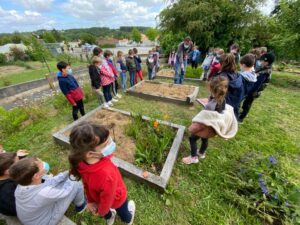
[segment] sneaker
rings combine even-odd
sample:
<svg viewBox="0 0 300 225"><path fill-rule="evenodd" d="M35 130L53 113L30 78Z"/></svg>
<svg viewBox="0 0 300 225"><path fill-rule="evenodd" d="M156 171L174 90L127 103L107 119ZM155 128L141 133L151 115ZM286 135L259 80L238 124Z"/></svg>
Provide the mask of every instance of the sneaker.
<svg viewBox="0 0 300 225"><path fill-rule="evenodd" d="M115 97L114 99L113 97L112 102L118 102L118 101Z"/></svg>
<svg viewBox="0 0 300 225"><path fill-rule="evenodd" d="M204 152L203 154L199 153L198 155L200 159L205 159L206 158L206 154Z"/></svg>
<svg viewBox="0 0 300 225"><path fill-rule="evenodd" d="M109 104L108 103L104 103L103 106L103 108L109 108Z"/></svg>
<svg viewBox="0 0 300 225"><path fill-rule="evenodd" d="M195 164L199 162L198 156L192 157L193 156L189 156L182 159L182 161L183 163L188 165L191 164Z"/></svg>
<svg viewBox="0 0 300 225"><path fill-rule="evenodd" d="M116 215L117 214L115 209L110 209L110 210L112 214L111 218L107 220L106 221L106 225L113 225L115 221Z"/></svg>
<svg viewBox="0 0 300 225"><path fill-rule="evenodd" d="M239 117L237 120L239 124L242 124L244 119Z"/></svg>
<svg viewBox="0 0 300 225"><path fill-rule="evenodd" d="M85 210L87 206L87 201L85 200L83 204L80 206L75 206L75 211L79 214L83 213Z"/></svg>
<svg viewBox="0 0 300 225"><path fill-rule="evenodd" d="M118 94L115 96L120 99L122 98L122 95Z"/></svg>
<svg viewBox="0 0 300 225"><path fill-rule="evenodd" d="M113 106L113 105L112 101L110 101L107 103L109 106Z"/></svg>
<svg viewBox="0 0 300 225"><path fill-rule="evenodd" d="M131 225L132 225L134 220L136 207L135 204L136 203L132 200L131 199L128 203L128 211L131 213L132 217L130 222L126 224Z"/></svg>

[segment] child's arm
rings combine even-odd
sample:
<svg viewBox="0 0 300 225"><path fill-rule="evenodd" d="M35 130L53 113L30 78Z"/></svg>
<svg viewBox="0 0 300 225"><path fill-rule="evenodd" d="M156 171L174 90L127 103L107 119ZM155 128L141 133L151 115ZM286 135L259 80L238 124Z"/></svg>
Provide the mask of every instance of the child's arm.
<svg viewBox="0 0 300 225"><path fill-rule="evenodd" d="M112 177L107 177L102 191L99 196L99 201L100 203L98 207L98 214L103 217L108 213L113 203L116 191L117 183Z"/></svg>

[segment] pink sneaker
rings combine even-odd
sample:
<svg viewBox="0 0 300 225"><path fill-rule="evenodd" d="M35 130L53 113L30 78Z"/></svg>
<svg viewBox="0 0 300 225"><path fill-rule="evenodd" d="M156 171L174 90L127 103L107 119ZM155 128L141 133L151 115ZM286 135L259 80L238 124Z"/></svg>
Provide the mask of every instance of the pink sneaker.
<svg viewBox="0 0 300 225"><path fill-rule="evenodd" d="M199 162L198 156L192 157L193 156L189 156L182 159L182 161L183 163L188 165L191 164L195 164Z"/></svg>

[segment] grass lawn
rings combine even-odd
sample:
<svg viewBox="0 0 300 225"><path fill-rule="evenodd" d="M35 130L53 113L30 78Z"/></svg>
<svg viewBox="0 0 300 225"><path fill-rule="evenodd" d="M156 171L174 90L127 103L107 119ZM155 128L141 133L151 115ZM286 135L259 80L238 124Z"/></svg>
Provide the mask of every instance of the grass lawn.
<svg viewBox="0 0 300 225"><path fill-rule="evenodd" d="M0 83L0 88L6 86L5 83L9 83L9 85L19 84L19 83L40 79L45 78L45 74L49 73L47 68L46 65L45 65L40 62L29 62L28 64L34 67L37 67L37 69L25 69L25 70L21 72L4 75L1 76ZM58 61L49 61L48 64L52 73L57 71L56 65ZM80 61L73 63L72 66L74 67L87 64L85 63L87 62L78 62Z"/></svg>
<svg viewBox="0 0 300 225"><path fill-rule="evenodd" d="M300 107L300 77L296 75L276 74L272 78L272 84L267 87L260 98L255 101L248 117L240 126L237 136L233 139L226 141L220 138L215 138L210 141L207 153L207 158L198 164L187 166L181 163L182 157L189 155L188 133L181 146L180 152L167 189L165 193L159 193L154 189L126 178L124 179L128 189L129 199L135 200L137 208L135 221L136 225L199 225L255 225L266 224L256 214L250 213L247 208L236 204L228 197L236 192L235 186L232 186L230 175L241 157L249 153L259 154L266 157L274 155L283 166L283 172L288 176L288 180L300 187L300 115L299 111ZM12 151L23 148L29 150L33 154L50 163L52 174L68 169L67 155L68 151L54 144L51 135L72 121L71 110L63 96L59 96L34 107L30 111L38 111L46 116L25 127L10 134L2 134L0 141L6 150ZM189 126L192 118L203 108L198 104L192 107L145 100L130 96L124 96L114 107L160 119L168 115L170 121L176 123ZM85 225L90 224L104 224L104 220L86 213L82 215L75 215L71 207L67 215L79 224ZM87 94L86 111L90 111L98 105L94 96ZM203 82L201 83L199 96L204 97L208 94ZM186 82L184 83L197 85L197 83ZM117 220L116 225L123 223Z"/></svg>

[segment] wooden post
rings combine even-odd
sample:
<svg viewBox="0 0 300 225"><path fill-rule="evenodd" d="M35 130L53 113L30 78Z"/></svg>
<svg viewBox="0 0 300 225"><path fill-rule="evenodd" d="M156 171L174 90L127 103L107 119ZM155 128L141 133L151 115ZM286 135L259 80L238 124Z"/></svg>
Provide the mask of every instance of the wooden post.
<svg viewBox="0 0 300 225"><path fill-rule="evenodd" d="M53 76L52 78L51 74L46 74L45 77L47 80L51 89L54 91L56 91L56 89L54 85Z"/></svg>

